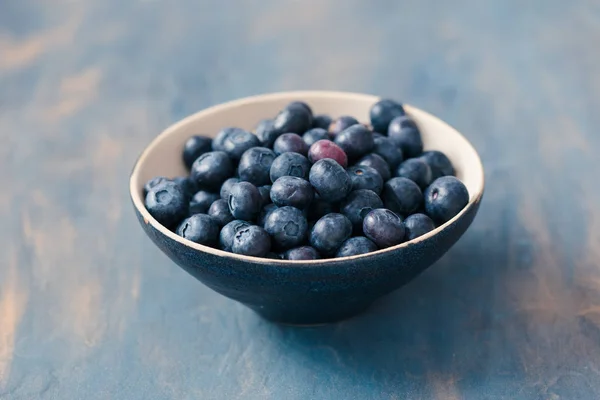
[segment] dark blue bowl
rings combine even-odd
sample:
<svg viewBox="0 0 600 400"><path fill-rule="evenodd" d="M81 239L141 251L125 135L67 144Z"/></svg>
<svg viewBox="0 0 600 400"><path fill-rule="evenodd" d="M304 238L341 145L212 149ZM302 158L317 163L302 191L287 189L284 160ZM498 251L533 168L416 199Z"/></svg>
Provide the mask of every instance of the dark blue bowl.
<svg viewBox="0 0 600 400"><path fill-rule="evenodd" d="M470 202L456 217L437 229L421 237L394 247L359 256L311 261L295 261L275 260L244 256L226 252L187 241L159 224L146 210L143 203L142 190L144 183L153 176L176 176L186 174L180 155L183 144L190 135L200 133L214 135L223 126L239 126L250 130L260 119L275 115L285 104L295 100L304 100L318 113L326 113L334 116L353 115L367 121L369 108L379 99L373 96L349 93L311 91L307 92L288 92L251 97L212 107L187 118L167 129L148 146L137 161L130 179L130 190L137 217L144 231L159 248L178 265L210 288L249 307L268 320L292 324L314 324L332 322L351 317L364 310L377 299L399 288L414 278L437 260L459 239L469 226L477 213L484 189L483 167L475 150L462 135L439 119L407 105L406 110L417 122L422 132L426 149L436 149L445 152L454 164L458 176L470 191Z"/></svg>

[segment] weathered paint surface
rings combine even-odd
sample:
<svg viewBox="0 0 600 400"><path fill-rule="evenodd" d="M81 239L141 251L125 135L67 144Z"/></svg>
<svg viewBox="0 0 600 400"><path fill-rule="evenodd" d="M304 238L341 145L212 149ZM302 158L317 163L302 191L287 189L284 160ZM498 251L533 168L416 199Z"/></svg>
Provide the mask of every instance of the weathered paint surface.
<svg viewBox="0 0 600 400"><path fill-rule="evenodd" d="M598 162L600 114L600 6L593 0L387 1L248 1L228 2L140 0L136 1L2 0L0 6L0 353L0 399L308 399L600 399L600 166ZM486 195L477 219L462 240L429 271L361 317L330 327L300 329L267 324L250 311L200 285L155 248L140 230L128 200L127 179L136 156L155 134L174 121L205 106L256 93L311 88L361 91L399 98L438 115L462 131L480 151L487 171Z"/></svg>

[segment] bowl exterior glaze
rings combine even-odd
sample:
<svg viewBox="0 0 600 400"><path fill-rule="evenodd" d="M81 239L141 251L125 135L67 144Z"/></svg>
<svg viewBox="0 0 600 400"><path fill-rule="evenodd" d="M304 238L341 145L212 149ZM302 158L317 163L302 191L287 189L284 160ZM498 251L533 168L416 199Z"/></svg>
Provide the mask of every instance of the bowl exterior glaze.
<svg viewBox="0 0 600 400"><path fill-rule="evenodd" d="M265 262L253 262L219 256L194 249L168 237L145 221L142 215L136 210L137 217L146 234L168 257L194 277L220 294L244 304L268 320L284 323L301 325L334 322L351 317L365 310L375 300L401 287L413 279L441 257L465 232L475 217L481 200L481 195L475 202L471 203L461 216L434 236L401 248L354 260L338 262L331 260L318 264L303 264L285 265Z"/></svg>

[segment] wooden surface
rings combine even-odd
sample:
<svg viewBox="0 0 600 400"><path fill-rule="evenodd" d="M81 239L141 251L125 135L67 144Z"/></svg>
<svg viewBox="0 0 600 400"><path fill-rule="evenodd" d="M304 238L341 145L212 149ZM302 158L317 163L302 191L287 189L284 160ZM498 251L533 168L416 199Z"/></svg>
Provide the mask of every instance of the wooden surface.
<svg viewBox="0 0 600 400"><path fill-rule="evenodd" d="M596 0L394 1L246 1L0 0L0 243L0 399L544 399L600 399L600 203L598 151L600 147L600 8ZM310 88L361 91L398 98L439 115L463 132L480 152L486 168L487 188L481 210L471 229L445 257L416 280L357 319L312 330L270 325L243 307L216 294L188 276L155 248L137 226L127 194L128 175L139 152L158 132L181 117L212 104L257 93Z"/></svg>

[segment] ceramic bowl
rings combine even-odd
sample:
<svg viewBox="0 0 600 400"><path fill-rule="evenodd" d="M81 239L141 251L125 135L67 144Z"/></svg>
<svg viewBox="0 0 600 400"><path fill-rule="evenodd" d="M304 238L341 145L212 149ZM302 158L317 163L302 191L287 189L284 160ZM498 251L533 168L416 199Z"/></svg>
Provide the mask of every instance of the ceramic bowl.
<svg viewBox="0 0 600 400"><path fill-rule="evenodd" d="M272 117L290 101L301 100L309 104L316 114L328 114L333 117L350 114L362 121L369 121L369 109L379 98L372 95L322 91L302 91L261 95L237 100L211 107L188 117L166 129L147 146L137 161L130 178L130 195L141 227L154 243L172 260L191 275L218 293L240 302L268 320L292 324L314 324L331 322L351 317L363 311L377 299L405 285L441 257L464 233L475 217L484 191L484 171L478 154L469 142L457 131L439 119L419 109L406 105L407 114L414 118L421 130L425 148L443 151L452 161L457 174L469 190L470 200L467 206L451 220L429 233L412 241L364 255L341 258L309 261L292 261L265 259L234 254L187 241L159 224L145 209L142 189L145 182L155 176L179 176L187 173L181 159L183 143L193 134L215 135L222 127L235 126L251 130L260 119Z"/></svg>

